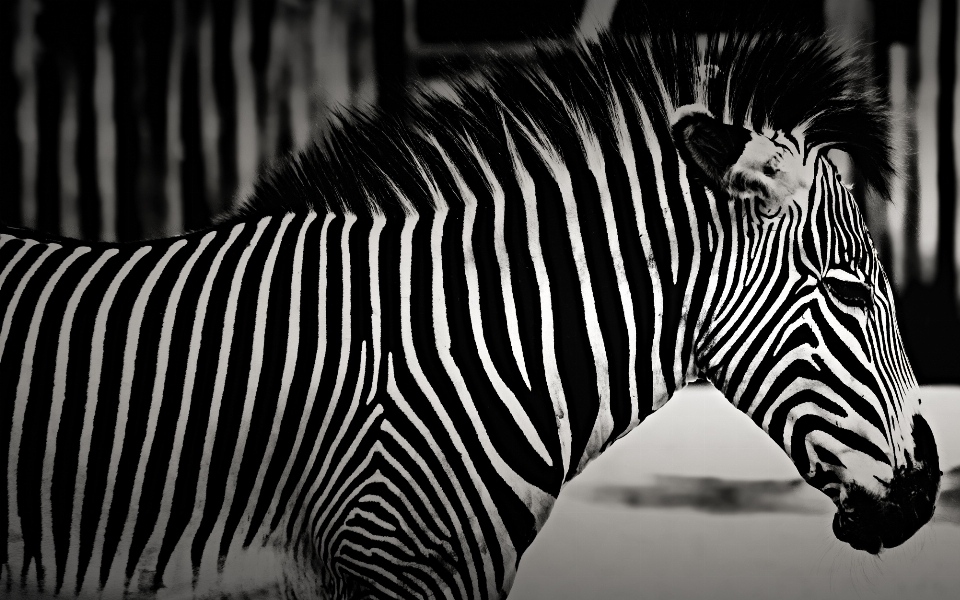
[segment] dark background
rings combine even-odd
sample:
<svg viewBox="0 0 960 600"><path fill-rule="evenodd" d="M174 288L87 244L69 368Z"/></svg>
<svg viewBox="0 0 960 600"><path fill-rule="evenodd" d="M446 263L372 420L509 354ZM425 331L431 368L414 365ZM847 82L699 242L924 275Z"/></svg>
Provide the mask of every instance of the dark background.
<svg viewBox="0 0 960 600"><path fill-rule="evenodd" d="M324 118L335 107L377 104L388 110L417 82L443 89L438 74L480 61L494 51L524 57L539 39L573 44L577 34L589 37L604 27L626 31L639 14L681 10L689 27L701 31L770 26L770 22L832 34L837 43L862 57L888 92L896 112L897 158L901 173L891 203L864 197L864 213L897 292L901 330L920 383L960 383L960 321L958 317L957 174L957 0L842 0L645 2L636 0L9 0L0 3L0 221L86 239L131 240L157 237L200 228L248 192L257 169L322 133Z"/></svg>

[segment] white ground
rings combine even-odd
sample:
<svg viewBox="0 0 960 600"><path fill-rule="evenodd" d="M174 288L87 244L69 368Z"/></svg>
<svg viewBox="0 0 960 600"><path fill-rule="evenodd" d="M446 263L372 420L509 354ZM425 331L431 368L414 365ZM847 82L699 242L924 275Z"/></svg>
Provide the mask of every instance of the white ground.
<svg viewBox="0 0 960 600"><path fill-rule="evenodd" d="M877 598L895 600L960 598L960 524L936 518L905 544L874 557L853 550L836 540L831 532L832 503L811 488L803 499L823 506L822 514L781 513L718 515L686 509L641 509L590 500L590 491L602 485L628 485L648 482L654 473L739 479L797 479L797 474L789 458L758 428L711 388L697 387L685 389L635 431L616 444L565 489L543 531L522 560L510 600L606 599L780 599ZM923 409L938 441L942 469L945 473L960 463L960 388L922 388Z"/></svg>

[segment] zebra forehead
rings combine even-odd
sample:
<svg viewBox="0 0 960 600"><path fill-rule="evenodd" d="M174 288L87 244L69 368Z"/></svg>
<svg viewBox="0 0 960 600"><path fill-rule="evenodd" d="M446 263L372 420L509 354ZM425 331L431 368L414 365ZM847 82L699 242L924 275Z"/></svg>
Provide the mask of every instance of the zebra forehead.
<svg viewBox="0 0 960 600"><path fill-rule="evenodd" d="M253 193L232 216L236 218L309 210L353 212L359 214L404 214L406 209L433 211L432 193L458 187L448 164L458 164L462 176L482 180L479 162L505 156L506 136L537 130L560 156L583 149L582 131L591 132L603 147L624 130L618 119L636 120L640 111L650 116L656 131L669 127L669 119L678 107L698 102L726 122L759 132L775 130L801 138L804 156L834 147L848 152L870 188L886 198L892 170L887 104L865 69L821 37L791 35L781 32L731 32L704 36L664 30L640 25L633 34L606 34L593 41L565 46L540 47L534 59L493 58L446 82L452 93L443 94L422 90L412 93L390 114L374 107L334 111L324 135L291 158L283 159L260 176ZM509 132L502 126L503 114L508 114Z"/></svg>

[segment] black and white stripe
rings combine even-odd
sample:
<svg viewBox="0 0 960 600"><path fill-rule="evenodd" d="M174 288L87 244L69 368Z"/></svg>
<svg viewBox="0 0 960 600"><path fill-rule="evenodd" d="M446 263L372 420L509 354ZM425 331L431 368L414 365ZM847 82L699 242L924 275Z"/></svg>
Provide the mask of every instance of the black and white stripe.
<svg viewBox="0 0 960 600"><path fill-rule="evenodd" d="M534 67L501 66L481 84L459 86L456 100L425 99L402 116L357 115L314 148L267 173L244 208L215 228L168 240L119 245L43 239L22 229L0 233L0 442L8 467L0 509L0 583L11 593L199 595L259 591L288 596L501 598L510 588L520 556L544 523L563 484L699 373L706 375L786 449L807 479L837 499L840 515L853 500L912 510L917 522L878 517L879 532L841 522L838 534L870 552L900 542L930 516L898 496L909 478L936 468L935 453L917 431L916 403L904 396L914 381L896 330L890 292L856 205L823 153L827 146L846 146L879 163L865 170L881 188L886 144L881 109L873 97L846 93L857 79L822 43L776 36L715 38L704 44L682 36L649 36L545 55ZM725 154L685 146L678 131L688 126L740 140ZM746 161L767 147L777 154L766 184ZM716 121L692 102L705 103L725 120L785 132L763 136ZM794 186L780 195L780 178Z"/></svg>

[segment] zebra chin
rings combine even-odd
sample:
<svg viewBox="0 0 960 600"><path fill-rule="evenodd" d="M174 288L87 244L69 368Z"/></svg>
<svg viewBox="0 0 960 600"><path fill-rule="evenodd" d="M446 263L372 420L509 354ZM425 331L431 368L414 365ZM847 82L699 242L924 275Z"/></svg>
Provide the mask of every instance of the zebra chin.
<svg viewBox="0 0 960 600"><path fill-rule="evenodd" d="M938 493L941 475L936 447L931 430L923 418L916 414L913 421L914 454L908 464L895 467L893 478L886 487L886 493L879 495L854 483L845 485L845 497L837 502L838 510L833 519L833 530L836 537L856 549L876 555L886 548L893 548L904 543L932 518Z"/></svg>

